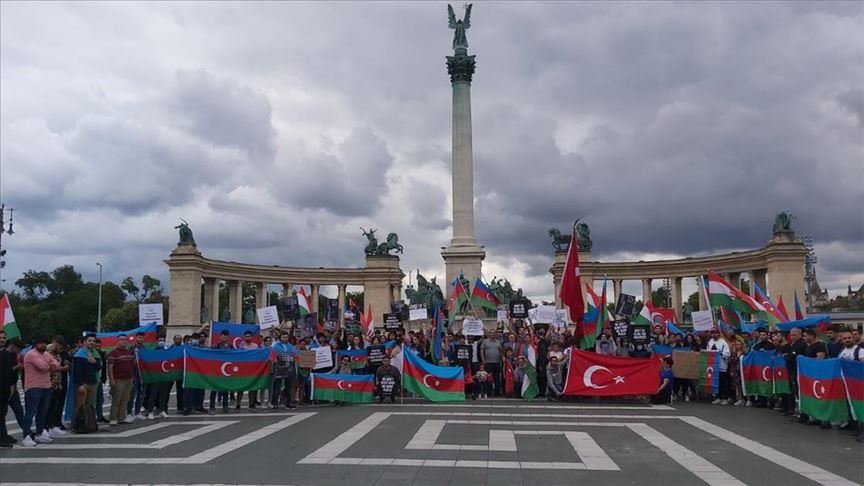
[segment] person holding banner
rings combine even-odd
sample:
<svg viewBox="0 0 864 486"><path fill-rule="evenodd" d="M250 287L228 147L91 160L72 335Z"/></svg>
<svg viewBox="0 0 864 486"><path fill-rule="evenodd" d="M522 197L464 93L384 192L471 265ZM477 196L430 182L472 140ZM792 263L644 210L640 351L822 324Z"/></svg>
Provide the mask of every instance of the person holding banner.
<svg viewBox="0 0 864 486"><path fill-rule="evenodd" d="M719 384L718 393L712 404L717 404L726 405L730 403L731 383L730 376L728 370L728 362L731 352L728 344L724 338L720 336L716 327L711 329L710 336L706 349L709 351L716 351L720 353L719 376Z"/></svg>
<svg viewBox="0 0 864 486"><path fill-rule="evenodd" d="M116 346L107 356L107 372L110 384L111 402L109 417L109 425L116 426L119 422L132 423L133 419L127 415L127 405L131 396L132 382L135 364L135 355L128 347L128 340L125 334L119 334Z"/></svg>
<svg viewBox="0 0 864 486"><path fill-rule="evenodd" d="M239 347L242 349L259 349L260 347L257 343L253 341L253 333L248 330L244 332L243 341ZM257 401L258 394L258 390L250 390L248 393L248 398L249 410L254 409L261 403ZM241 404L244 392L242 391L238 391L236 397L236 404L235 409L238 410L241 408Z"/></svg>
<svg viewBox="0 0 864 486"><path fill-rule="evenodd" d="M270 406L274 409L278 408L282 395L288 409L293 409L291 393L293 383L296 378L296 369L293 355L294 347L290 342L290 333L284 332L279 335L279 339L272 347L274 355L274 359L273 378L271 388Z"/></svg>
<svg viewBox="0 0 864 486"><path fill-rule="evenodd" d="M229 413L229 394L225 391L221 391L211 390L209 398L209 411L210 415L214 412L217 399L222 402L222 413ZM219 341L213 348L215 349L230 350L235 348L230 341L230 332L224 328L220 333ZM239 399L237 407L239 410Z"/></svg>

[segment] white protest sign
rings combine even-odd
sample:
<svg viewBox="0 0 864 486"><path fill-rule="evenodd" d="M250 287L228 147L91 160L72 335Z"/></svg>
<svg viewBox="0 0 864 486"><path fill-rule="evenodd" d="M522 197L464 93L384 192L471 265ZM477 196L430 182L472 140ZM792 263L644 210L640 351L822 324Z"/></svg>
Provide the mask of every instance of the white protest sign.
<svg viewBox="0 0 864 486"><path fill-rule="evenodd" d="M476 336L482 336L484 333L484 326L482 320L475 318L468 317L464 319L462 325L462 333L467 336L471 335Z"/></svg>
<svg viewBox="0 0 864 486"><path fill-rule="evenodd" d="M279 325L278 311L276 306L269 306L267 307L259 308L256 310L259 324L261 330L268 329Z"/></svg>
<svg viewBox="0 0 864 486"><path fill-rule="evenodd" d="M540 305L536 307L536 317L532 321L536 323L542 323L551 324L554 320L556 307L552 305Z"/></svg>
<svg viewBox="0 0 864 486"><path fill-rule="evenodd" d="M328 368L326 367L332 368L333 364L331 348L328 346L322 346L314 349L315 353L315 365L314 369Z"/></svg>
<svg viewBox="0 0 864 486"><path fill-rule="evenodd" d="M537 314L538 312L536 307L528 310L528 319L532 324L536 322L537 318Z"/></svg>
<svg viewBox="0 0 864 486"><path fill-rule="evenodd" d="M153 304L139 304L139 326L141 326L155 322L157 326L163 326L163 304L159 303L155 303Z"/></svg>
<svg viewBox="0 0 864 486"><path fill-rule="evenodd" d="M509 318L509 316L508 309L506 305L499 305L497 309L497 321L500 322L507 322Z"/></svg>
<svg viewBox="0 0 864 486"><path fill-rule="evenodd" d="M428 315L426 308L421 308L417 309L409 309L409 320L412 321L422 320L426 320Z"/></svg>
<svg viewBox="0 0 864 486"><path fill-rule="evenodd" d="M702 311L693 311L691 315L694 329L696 332L705 331L709 331L714 328L712 311L708 310Z"/></svg>
<svg viewBox="0 0 864 486"><path fill-rule="evenodd" d="M555 309L553 323L556 328L565 328L567 325L567 311L564 309Z"/></svg>

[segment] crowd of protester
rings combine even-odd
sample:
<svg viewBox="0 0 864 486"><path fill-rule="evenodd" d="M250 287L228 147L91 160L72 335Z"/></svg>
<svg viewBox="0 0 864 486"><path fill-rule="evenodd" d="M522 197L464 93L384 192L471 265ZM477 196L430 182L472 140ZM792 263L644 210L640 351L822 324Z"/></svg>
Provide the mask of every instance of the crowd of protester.
<svg viewBox="0 0 864 486"><path fill-rule="evenodd" d="M182 379L175 382L142 384L134 350L143 346L144 335L118 337L118 346L106 354L93 333L70 345L61 335L49 340L36 336L26 354L17 340L7 341L4 333L0 332L0 414L4 418L10 408L23 433L20 445L31 447L67 433L67 428L86 433L95 427L84 412L95 411L92 421L113 426L168 417L170 395L175 395L176 412L188 415L196 413L213 414L219 408L223 414L240 409L245 396L248 408L292 408L314 404L310 391L311 373L373 374L377 385L388 375L398 384L399 371L390 362L390 353L403 347L413 350L423 359L441 366L463 366L466 374L466 396L473 400L494 397L518 398L530 354L534 360L540 396L550 400L567 400L563 395L570 350L580 342L571 330L526 325L517 320L487 331L484 336L468 336L447 329L440 337L439 346L433 346L432 329L385 331L378 328L368 344L359 332L340 329L304 336L296 335L294 329L273 328L272 333L258 338L248 331L237 344L224 330L212 346L207 324L191 335L174 335L170 344L160 335L157 350L179 346L254 349L260 346L272 348L271 386L266 390L233 393L218 391L203 390L183 387ZM858 329L832 328L823 343L814 329L793 329L787 333L760 329L751 335L737 334L725 337L715 330L705 334L651 334L651 343L635 345L613 335L610 329L604 330L591 351L606 355L661 359L660 385L651 402L708 400L717 405L772 408L798 422L832 429L832 424L813 420L797 410L796 358L800 355L820 359L832 357L864 361L864 344ZM792 394L765 398L744 395L738 359L751 350L772 351L786 359ZM693 380L674 378L672 356L655 354L654 349L718 351L720 356L719 393L706 397ZM334 368L317 370L300 366L301 351L329 346L333 355ZM381 363L356 366L340 350L359 350L371 345L385 345L388 352ZM18 441L7 433L4 421L0 421L0 447L10 447ZM856 423L833 424L858 435L857 440L864 441ZM104 416L103 398L106 383L111 397L109 417ZM375 392L379 402L385 399L379 385ZM457 351L470 347L467 359ZM23 410L19 392L23 384Z"/></svg>

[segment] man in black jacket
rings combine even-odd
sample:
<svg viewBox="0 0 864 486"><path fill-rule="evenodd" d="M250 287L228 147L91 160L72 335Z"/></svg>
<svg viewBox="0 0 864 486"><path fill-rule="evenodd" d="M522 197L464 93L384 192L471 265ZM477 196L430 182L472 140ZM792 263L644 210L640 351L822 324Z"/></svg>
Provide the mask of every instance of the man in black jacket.
<svg viewBox="0 0 864 486"><path fill-rule="evenodd" d="M9 436L5 423L5 419L8 412L9 402L12 392L18 381L18 372L14 369L17 364L17 345L11 345L12 350L6 349L7 345L6 333L0 330L0 447L8 448L12 447L13 439Z"/></svg>

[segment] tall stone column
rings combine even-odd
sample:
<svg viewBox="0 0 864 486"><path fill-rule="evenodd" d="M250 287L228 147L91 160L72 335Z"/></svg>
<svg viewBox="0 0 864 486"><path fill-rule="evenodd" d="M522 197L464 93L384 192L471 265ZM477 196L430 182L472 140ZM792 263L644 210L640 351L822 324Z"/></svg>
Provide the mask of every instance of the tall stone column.
<svg viewBox="0 0 864 486"><path fill-rule="evenodd" d="M283 298L286 298L292 296L293 290L294 285L290 283L283 283L282 286L282 294Z"/></svg>
<svg viewBox="0 0 864 486"><path fill-rule="evenodd" d="M749 286L749 293L750 297L754 297L755 299L755 287L754 283L756 282L756 277L757 271L755 270L748 271L750 285Z"/></svg>
<svg viewBox="0 0 864 486"><path fill-rule="evenodd" d="M671 287L671 304L676 316L677 322L681 323L683 320L682 283L682 277L673 277L670 279Z"/></svg>
<svg viewBox="0 0 864 486"><path fill-rule="evenodd" d="M706 301L705 294L703 287L702 280L701 276L697 276L697 288L698 296L699 310L708 310L708 302Z"/></svg>
<svg viewBox="0 0 864 486"><path fill-rule="evenodd" d="M615 301L618 301L617 300L620 295L622 291L623 284L623 280L621 279L613 279L613 288Z"/></svg>
<svg viewBox="0 0 864 486"><path fill-rule="evenodd" d="M392 298L394 302L395 301L401 300L401 285L396 285L395 283L392 287L392 292L393 294Z"/></svg>
<svg viewBox="0 0 864 486"><path fill-rule="evenodd" d="M205 278L204 281L203 306L207 309L209 321L218 321L219 315L218 316L220 302L219 297L219 280L212 278Z"/></svg>
<svg viewBox="0 0 864 486"><path fill-rule="evenodd" d="M317 313L319 308L320 284L310 284L310 303L311 307L310 312ZM322 316L318 316L319 318Z"/></svg>
<svg viewBox="0 0 864 486"><path fill-rule="evenodd" d="M258 283L256 289L256 308L260 308L268 306L269 292L269 283Z"/></svg>
<svg viewBox="0 0 864 486"><path fill-rule="evenodd" d="M383 313L390 313L390 305L393 300L393 287L403 280L404 274L399 267L399 260L398 256L385 255L383 256L367 256L364 271L364 298L366 310L371 304L374 321L380 325L383 321Z"/></svg>
<svg viewBox="0 0 864 486"><path fill-rule="evenodd" d="M235 323L242 323L242 281L229 281L228 284L230 322Z"/></svg>
<svg viewBox="0 0 864 486"><path fill-rule="evenodd" d="M338 292L337 301L338 299L339 312L338 323L340 327L344 324L344 310L346 302L346 295L347 285L340 284L336 287L338 288Z"/></svg>
<svg viewBox="0 0 864 486"><path fill-rule="evenodd" d="M729 278L729 282L735 287L739 289L740 289L741 285L741 273L739 272L732 272L728 274Z"/></svg>
<svg viewBox="0 0 864 486"><path fill-rule="evenodd" d="M755 271L754 281L759 287L763 292L768 292L767 287L767 273L765 269L761 269Z"/></svg>
<svg viewBox="0 0 864 486"><path fill-rule="evenodd" d="M652 296L652 279L647 279L642 279L643 303L651 302Z"/></svg>
<svg viewBox="0 0 864 486"><path fill-rule="evenodd" d="M471 119L471 83L475 68L475 56L467 54L467 48L457 48L453 56L447 56L447 65L452 87L452 188L453 236L448 247L442 250L442 256L445 261L448 297L451 289L450 283L462 273L471 285L481 273L482 262L485 257L485 250L476 242L474 230L473 159L472 124Z"/></svg>
<svg viewBox="0 0 864 486"><path fill-rule="evenodd" d="M202 287L201 271L202 261L201 254L194 245L178 245L168 259L171 297L169 301L169 319L168 326L174 328L174 332L192 331L200 326L200 318Z"/></svg>

